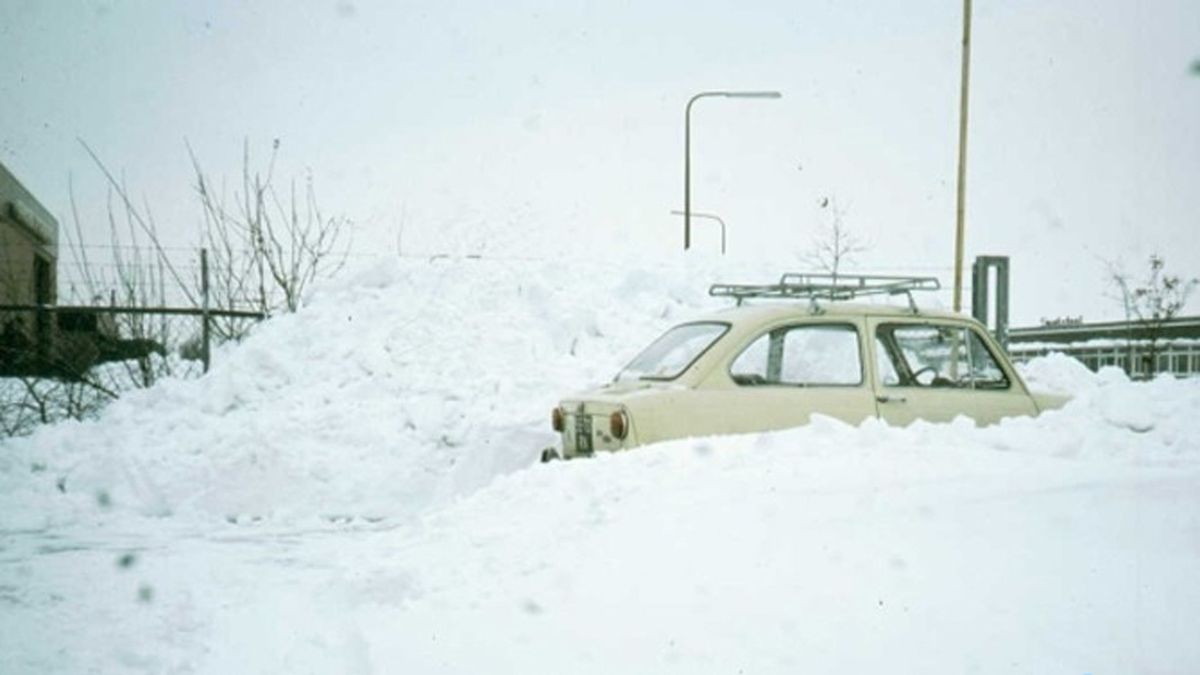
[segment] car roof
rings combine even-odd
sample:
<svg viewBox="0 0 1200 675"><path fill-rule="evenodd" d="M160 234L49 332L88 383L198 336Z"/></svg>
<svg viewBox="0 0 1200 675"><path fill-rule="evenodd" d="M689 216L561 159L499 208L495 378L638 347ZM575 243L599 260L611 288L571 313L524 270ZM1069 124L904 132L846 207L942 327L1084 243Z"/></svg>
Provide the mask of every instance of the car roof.
<svg viewBox="0 0 1200 675"><path fill-rule="evenodd" d="M819 301L820 313L814 313L807 301L748 303L711 312L696 318L692 321L715 321L737 323L762 323L791 318L801 319L839 317L911 317L937 319L970 320L966 315L940 310L929 310L919 309L915 314L910 307L879 304Z"/></svg>

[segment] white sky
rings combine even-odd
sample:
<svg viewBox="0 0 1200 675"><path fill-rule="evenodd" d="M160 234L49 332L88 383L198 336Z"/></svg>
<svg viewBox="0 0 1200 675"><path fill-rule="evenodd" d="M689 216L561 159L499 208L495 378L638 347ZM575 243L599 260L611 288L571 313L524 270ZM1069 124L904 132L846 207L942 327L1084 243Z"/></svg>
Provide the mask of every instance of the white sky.
<svg viewBox="0 0 1200 675"><path fill-rule="evenodd" d="M480 252L493 255L679 258L681 243L682 169L683 106L690 94L707 89L778 89L780 101L703 100L693 112L693 209L720 213L730 225L730 256L771 259L804 252L828 215L816 205L828 195L847 208L846 225L873 243L858 264L872 271L925 271L951 278L961 2L511 2L51 2L4 0L0 4L0 159L67 225L70 176L91 238L103 242L104 181L76 141L81 137L148 202L173 244L193 245L199 220L184 140L191 142L212 174L236 178L243 138L262 156L277 137L286 174L312 169L324 208L355 219L356 252L393 253L402 222L405 253ZM1014 320L1024 324L1045 316L1116 317L1120 309L1102 297L1102 259L1123 259L1131 271L1157 250L1177 273L1200 274L1200 78L1188 72L1200 53L1200 4L1192 0L1154 2L975 0L967 253L1012 255ZM700 255L717 251L716 230L699 221L694 241ZM764 264L764 280L783 270Z"/></svg>

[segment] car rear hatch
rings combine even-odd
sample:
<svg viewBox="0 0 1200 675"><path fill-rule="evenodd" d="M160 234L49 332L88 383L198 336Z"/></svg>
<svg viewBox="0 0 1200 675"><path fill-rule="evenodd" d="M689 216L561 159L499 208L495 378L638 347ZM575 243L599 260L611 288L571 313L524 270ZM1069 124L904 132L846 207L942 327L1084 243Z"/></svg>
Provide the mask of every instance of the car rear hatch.
<svg viewBox="0 0 1200 675"><path fill-rule="evenodd" d="M562 435L562 445L566 458L589 456L599 451L613 451L621 449L632 440L633 430L628 428L629 422L628 414L620 404L600 401L587 401L569 400L562 403L564 421ZM611 418L614 413L624 414L627 427L626 437L622 439L615 437L611 428Z"/></svg>

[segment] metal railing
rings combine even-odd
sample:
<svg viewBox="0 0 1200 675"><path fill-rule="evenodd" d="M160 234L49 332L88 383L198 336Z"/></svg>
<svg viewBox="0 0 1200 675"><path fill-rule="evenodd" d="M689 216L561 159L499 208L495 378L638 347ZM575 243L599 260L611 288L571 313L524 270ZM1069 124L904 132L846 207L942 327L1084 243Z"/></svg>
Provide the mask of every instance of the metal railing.
<svg viewBox="0 0 1200 675"><path fill-rule="evenodd" d="M136 369L144 386L158 374L197 375L210 369L213 342L239 338L254 323L264 318L262 312L188 307L140 307L1 304L0 309L0 376L43 377L79 379L101 364L125 362Z"/></svg>
<svg viewBox="0 0 1200 675"><path fill-rule="evenodd" d="M915 312L917 308L912 296L912 291L935 291L940 289L940 281L934 277L920 277L873 275L843 275L804 273L784 273L776 284L713 284L709 290L710 296L734 298L739 306L747 299L773 299L808 300L814 303L818 300L843 301L870 296L888 295L906 295L911 309Z"/></svg>

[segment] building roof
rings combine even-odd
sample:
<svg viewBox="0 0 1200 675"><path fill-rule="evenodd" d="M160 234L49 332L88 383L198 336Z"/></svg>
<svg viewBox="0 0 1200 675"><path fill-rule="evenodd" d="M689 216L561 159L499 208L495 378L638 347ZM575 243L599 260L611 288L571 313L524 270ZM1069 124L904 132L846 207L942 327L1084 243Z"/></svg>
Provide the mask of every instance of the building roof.
<svg viewBox="0 0 1200 675"><path fill-rule="evenodd" d="M1013 343L1035 342L1066 343L1082 342L1099 339L1142 340L1151 338L1152 329L1146 322L1132 321L1115 321L1014 328L1009 331L1009 340ZM1153 337L1159 339L1200 338L1200 316L1185 316L1163 321Z"/></svg>

